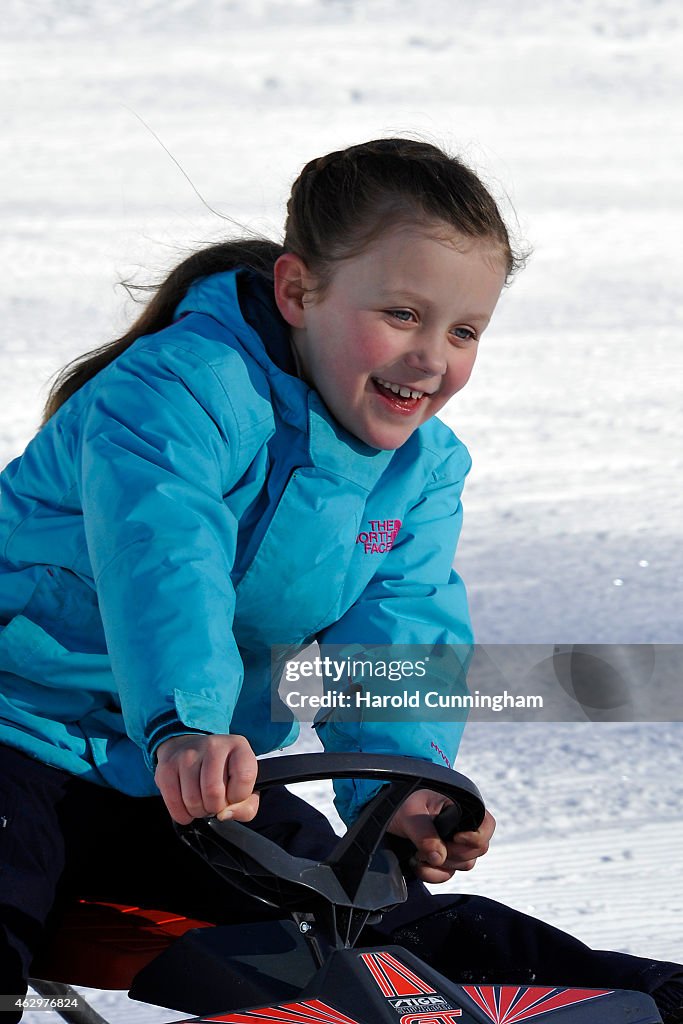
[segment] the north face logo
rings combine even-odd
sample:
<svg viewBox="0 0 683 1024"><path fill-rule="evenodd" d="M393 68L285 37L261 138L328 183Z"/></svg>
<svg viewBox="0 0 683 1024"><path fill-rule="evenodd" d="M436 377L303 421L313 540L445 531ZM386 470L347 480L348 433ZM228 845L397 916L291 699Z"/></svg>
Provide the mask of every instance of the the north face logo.
<svg viewBox="0 0 683 1024"><path fill-rule="evenodd" d="M369 530L360 532L355 542L363 545L365 553L384 553L390 551L393 546L402 524L400 519L388 519L386 520L372 520L368 522Z"/></svg>

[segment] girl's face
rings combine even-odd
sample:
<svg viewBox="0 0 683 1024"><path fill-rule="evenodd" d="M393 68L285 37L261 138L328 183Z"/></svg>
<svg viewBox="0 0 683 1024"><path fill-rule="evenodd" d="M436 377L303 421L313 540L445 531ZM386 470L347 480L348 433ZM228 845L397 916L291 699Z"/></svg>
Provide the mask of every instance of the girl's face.
<svg viewBox="0 0 683 1024"><path fill-rule="evenodd" d="M303 378L318 391L330 411L348 431L375 449L398 449L416 428L438 412L467 383L475 361L479 340L491 317L505 280L504 260L491 241L465 238L448 226L415 224L390 227L360 255L338 262L328 285L321 294L306 290L317 284L297 257L286 254L276 265L276 297L280 310L293 327L292 338ZM300 271L300 286L289 287Z"/></svg>

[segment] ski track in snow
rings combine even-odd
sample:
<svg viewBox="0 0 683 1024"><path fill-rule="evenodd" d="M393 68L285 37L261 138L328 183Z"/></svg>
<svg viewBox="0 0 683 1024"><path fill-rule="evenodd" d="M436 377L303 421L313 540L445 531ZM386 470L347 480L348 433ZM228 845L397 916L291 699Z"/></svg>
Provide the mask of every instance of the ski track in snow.
<svg viewBox="0 0 683 1024"><path fill-rule="evenodd" d="M111 4L100 0L6 0L0 42L4 129L0 139L3 293L1 462L18 453L36 428L48 376L69 359L121 332L134 310L114 281L159 276L186 249L232 230L202 205L174 164L135 115L156 131L213 208L257 229L278 234L289 184L305 160L329 149L390 132L417 131L460 152L486 176L504 203L509 195L535 255L506 296L482 345L475 377L444 415L473 452L457 566L467 581L478 638L485 643L681 643L681 311L680 121L682 17L675 0L561 0L545 7L531 0L506 5L396 0L174 0ZM492 849L473 873L458 875L451 887L487 895L564 927L594 946L680 960L683 906L679 869L683 844L680 724L507 724L468 726L457 766L478 783L499 822ZM122 994L101 992L92 999L112 1020L154 1024L186 1016L130 1003ZM303 791L334 819L329 788L316 783ZM51 1015L28 1013L27 1024L51 1024Z"/></svg>

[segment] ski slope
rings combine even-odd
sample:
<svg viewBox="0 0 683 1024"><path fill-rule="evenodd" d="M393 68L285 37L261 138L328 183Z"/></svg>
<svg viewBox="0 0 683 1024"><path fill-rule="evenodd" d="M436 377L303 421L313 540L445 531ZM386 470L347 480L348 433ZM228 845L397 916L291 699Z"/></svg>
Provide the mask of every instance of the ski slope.
<svg viewBox="0 0 683 1024"><path fill-rule="evenodd" d="M0 38L3 130L0 134L2 294L0 456L3 464L20 451L37 426L49 376L69 359L119 334L135 310L117 281L156 279L189 249L247 226L278 235L290 181L308 158L334 148L388 133L416 133L462 154L491 183L520 239L535 249L528 267L505 294L484 340L473 379L443 415L473 452L474 467L465 492L465 525L456 563L468 585L477 635L482 643L681 644L683 497L681 299L683 214L680 191L683 12L675 0L518 0L513 8L499 0L135 0L5 0ZM681 725L677 723L586 723L474 724L467 729L457 767L474 777L499 821L495 844L475 871L455 880L459 889L490 895L569 930L595 946L683 960ZM175 1015L129 1004L120 994L99 993L95 1000L114 1020L157 1023ZM332 814L328 790L318 785L307 793ZM52 1024L42 1013L28 1024Z"/></svg>

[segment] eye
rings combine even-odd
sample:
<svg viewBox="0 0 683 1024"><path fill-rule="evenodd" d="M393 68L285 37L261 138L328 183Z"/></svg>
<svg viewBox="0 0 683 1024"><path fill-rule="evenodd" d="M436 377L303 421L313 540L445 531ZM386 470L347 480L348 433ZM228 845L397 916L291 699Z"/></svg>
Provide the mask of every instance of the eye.
<svg viewBox="0 0 683 1024"><path fill-rule="evenodd" d="M460 341L477 341L477 335L475 331L467 327L460 326L453 328L451 333Z"/></svg>
<svg viewBox="0 0 683 1024"><path fill-rule="evenodd" d="M402 323L408 323L415 319L415 315L410 309L392 309L386 311L390 316L398 320Z"/></svg>

